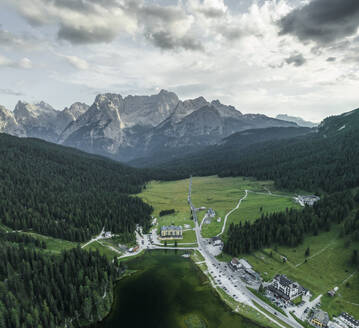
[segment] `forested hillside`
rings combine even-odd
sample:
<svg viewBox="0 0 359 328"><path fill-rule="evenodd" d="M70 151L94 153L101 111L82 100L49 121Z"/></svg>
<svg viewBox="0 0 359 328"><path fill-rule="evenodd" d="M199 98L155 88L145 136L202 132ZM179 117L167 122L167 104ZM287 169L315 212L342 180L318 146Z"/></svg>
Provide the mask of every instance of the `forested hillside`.
<svg viewBox="0 0 359 328"><path fill-rule="evenodd" d="M137 223L148 228L152 208L138 198L128 195L140 192L145 183L149 178L145 171L129 168L113 161L35 139L22 139L0 134L0 222L15 230L32 230L42 234L73 241L87 241L94 235L99 233L103 227L111 232L128 234L133 233Z"/></svg>
<svg viewBox="0 0 359 328"><path fill-rule="evenodd" d="M267 142L256 143L244 146L234 140L243 140L234 135L225 144L210 148L205 151L160 165L159 167L168 170L168 178L184 177L190 175L208 175L217 174L221 176L252 176L262 180L274 180L277 187L293 190L309 190L313 192L333 192L345 190L359 185L359 109L342 115L328 118L320 125L318 132L284 138Z"/></svg>
<svg viewBox="0 0 359 328"><path fill-rule="evenodd" d="M343 235L352 235L353 239L359 241L359 211L352 217L347 216L355 208L355 202L350 191L335 193L326 197L312 207L307 207L303 210L291 210L280 213L264 214L252 224L247 223L235 225L230 225L228 232L228 240L225 244L224 251L235 256L239 254L248 253L267 247L274 245L287 246L294 247L299 245L303 242L305 235L310 234L317 235L322 231L329 231L333 224L344 223ZM355 197L359 202L359 194Z"/></svg>
<svg viewBox="0 0 359 328"><path fill-rule="evenodd" d="M64 252L59 256L50 256L34 248L32 244L27 241L16 243L5 241L0 236L0 328L23 328L44 327L48 328L63 327L73 327L81 323L96 321L104 317L110 309L112 302L112 290L113 284L119 273L119 268L109 263L107 259L95 252L84 251L79 248Z"/></svg>
<svg viewBox="0 0 359 328"><path fill-rule="evenodd" d="M0 223L15 230L30 231L78 242L89 240L92 236L99 233L103 227L108 231L130 236L138 224L148 228L152 208L140 199L129 195L141 191L149 177L145 171L130 168L113 161L34 139L22 139L0 134ZM108 313L112 304L113 284L121 272L115 260L113 264L105 257L97 252L75 248L56 255L47 249L47 244L44 239L20 232L4 232L0 231L0 328L73 327L100 320Z"/></svg>

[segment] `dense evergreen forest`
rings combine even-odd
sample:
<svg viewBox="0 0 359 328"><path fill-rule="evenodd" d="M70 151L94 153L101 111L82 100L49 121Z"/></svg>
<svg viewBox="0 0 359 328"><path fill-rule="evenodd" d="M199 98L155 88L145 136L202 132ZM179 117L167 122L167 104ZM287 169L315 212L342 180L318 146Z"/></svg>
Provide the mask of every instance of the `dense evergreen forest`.
<svg viewBox="0 0 359 328"><path fill-rule="evenodd" d="M22 139L1 134L0 141L0 222L15 230L32 230L42 234L73 241L85 241L101 231L102 227L115 233L132 234L137 224L141 225L146 229L149 225L152 208L140 199L129 195L140 192L146 182L151 178L147 171L134 169L104 158L87 154L70 148L63 147L34 139Z"/></svg>
<svg viewBox="0 0 359 328"><path fill-rule="evenodd" d="M79 248L64 252L58 256L51 256L34 248L29 240L18 243L4 241L0 236L0 328L23 328L44 327L48 328L77 326L77 324L100 320L108 312L112 304L112 292L113 284L120 272L118 267L108 262L106 258L98 253L84 251Z"/></svg>
<svg viewBox="0 0 359 328"><path fill-rule="evenodd" d="M312 207L305 207L304 210L296 210L292 209L288 211L263 215L252 224L247 223L237 225L231 224L228 231L228 239L224 247L225 252L234 256L245 253L249 253L273 245L281 245L294 247L302 243L306 234L318 235L322 231L329 231L332 224L336 224L344 222L344 227L343 234L352 234L354 239L359 240L359 212L352 218L347 216L354 209L355 203L352 194L349 190L344 192L338 192L327 196Z"/></svg>
<svg viewBox="0 0 359 328"><path fill-rule="evenodd" d="M229 176L251 176L265 180L274 180L277 187L292 190L305 190L318 193L342 191L359 185L359 109L339 116L328 117L320 126L318 132L301 135L289 138L284 138L267 142L254 143L248 146L243 141L243 134L233 135L221 145L210 147L203 151L157 166L167 171L166 179L176 179L188 176L192 174L202 176L217 174L222 177Z"/></svg>
<svg viewBox="0 0 359 328"><path fill-rule="evenodd" d="M277 187L295 190L299 189L312 191L322 194L323 198L312 207L306 207L303 211L291 210L284 213L276 213L268 215L264 215L252 224L234 225L229 226L228 237L224 249L229 254L236 255L247 253L266 247L276 245L295 246L301 244L306 234L317 234L321 231L330 229L332 223L342 223L342 236L347 235L355 241L359 241L359 211L352 211L359 206L359 191L353 196L352 189L359 187L359 109L342 115L328 118L320 125L318 133L283 141L279 143L268 143L260 144L247 150L244 157L233 164L225 164L220 171L220 176L234 176L238 175L251 176L266 180L273 179Z"/></svg>

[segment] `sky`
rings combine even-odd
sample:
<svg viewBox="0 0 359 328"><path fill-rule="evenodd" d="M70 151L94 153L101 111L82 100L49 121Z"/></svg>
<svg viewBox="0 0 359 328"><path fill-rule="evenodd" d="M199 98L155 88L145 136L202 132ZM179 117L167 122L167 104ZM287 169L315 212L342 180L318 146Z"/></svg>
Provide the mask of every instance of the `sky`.
<svg viewBox="0 0 359 328"><path fill-rule="evenodd" d="M19 99L29 102L45 101L59 111L77 101L92 104L97 93L113 92L125 96L129 94L155 94L164 89L175 92L182 100L203 96L208 100L219 99L222 103L234 106L243 113L261 113L272 116L282 113L298 116L317 122L328 116L359 108L359 0L68 0L0 0L0 104L12 110Z"/></svg>

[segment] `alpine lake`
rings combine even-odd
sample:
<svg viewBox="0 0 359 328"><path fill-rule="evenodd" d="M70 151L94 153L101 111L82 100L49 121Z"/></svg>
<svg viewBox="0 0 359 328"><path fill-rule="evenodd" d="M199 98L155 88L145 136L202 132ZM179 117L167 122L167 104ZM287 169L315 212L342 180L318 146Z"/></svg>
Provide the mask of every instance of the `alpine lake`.
<svg viewBox="0 0 359 328"><path fill-rule="evenodd" d="M230 328L254 328L259 326L233 312L220 298L210 284L208 279L190 258L183 257L184 252L179 250L158 250L146 252L141 256L125 262L127 269L135 273L122 279L116 284L112 312L101 322L91 328L114 328L118 327L141 328Z"/></svg>

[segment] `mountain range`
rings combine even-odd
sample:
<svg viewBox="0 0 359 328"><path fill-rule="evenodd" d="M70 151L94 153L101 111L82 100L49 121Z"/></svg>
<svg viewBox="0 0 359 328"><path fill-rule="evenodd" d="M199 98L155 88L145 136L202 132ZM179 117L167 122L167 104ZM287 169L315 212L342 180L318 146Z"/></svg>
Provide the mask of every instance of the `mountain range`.
<svg viewBox="0 0 359 328"><path fill-rule="evenodd" d="M19 101L12 112L0 106L0 132L22 137L33 137L60 144L73 147L92 153L102 155L123 161L129 161L139 158L145 158L158 153L190 152L200 148L217 144L232 134L251 129L258 129L274 127L297 127L301 124L259 114L243 114L234 107L221 104L218 100L209 102L204 97L182 101L175 93L162 90L157 94L149 96L131 96L123 97L118 94L99 94L91 106L78 102L61 111L56 110L48 104L41 102L34 104Z"/></svg>
<svg viewBox="0 0 359 328"><path fill-rule="evenodd" d="M304 127L313 128L318 126L318 123L316 123L304 120L300 117L292 116L290 116L286 114L280 114L275 117L278 119L296 123L297 124L302 127Z"/></svg>

